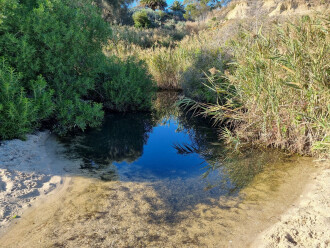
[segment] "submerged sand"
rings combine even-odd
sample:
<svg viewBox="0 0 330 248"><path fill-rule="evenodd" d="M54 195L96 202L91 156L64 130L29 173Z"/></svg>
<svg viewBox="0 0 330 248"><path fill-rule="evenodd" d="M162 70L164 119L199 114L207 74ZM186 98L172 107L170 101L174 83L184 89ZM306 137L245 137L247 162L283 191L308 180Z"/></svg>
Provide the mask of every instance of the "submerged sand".
<svg viewBox="0 0 330 248"><path fill-rule="evenodd" d="M328 247L330 224L329 217L329 166L324 163L317 167L311 159L302 158L297 161L270 165L260 174L254 178L253 182L236 196L211 199L209 203L202 203L192 206L186 206L185 199L190 196L177 194L173 195L174 190L179 192L188 182L177 181L149 182L106 182L87 176L65 178L63 172L64 164L69 162L58 157L49 146L47 150L44 143L49 137L49 133L40 133L28 137L27 141L9 141L0 146L0 218L3 232L0 238L0 247L249 247ZM11 218L17 214L21 218ZM174 202L177 209L172 207Z"/></svg>
<svg viewBox="0 0 330 248"><path fill-rule="evenodd" d="M330 246L330 164L322 164L322 169L317 173L315 174L302 193L294 206L280 216L280 220L269 228L260 234L251 247L275 248L276 247L312 247L325 248Z"/></svg>

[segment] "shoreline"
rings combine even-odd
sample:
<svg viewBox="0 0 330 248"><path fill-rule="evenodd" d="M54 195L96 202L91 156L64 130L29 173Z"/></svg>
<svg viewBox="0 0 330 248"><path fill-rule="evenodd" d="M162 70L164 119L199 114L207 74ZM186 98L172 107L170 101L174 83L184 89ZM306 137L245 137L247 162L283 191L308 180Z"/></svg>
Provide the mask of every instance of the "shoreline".
<svg viewBox="0 0 330 248"><path fill-rule="evenodd" d="M322 167L315 173L313 175L300 196L292 206L292 207L279 216L279 221L257 235L250 247L267 248L280 248L296 246L299 247L317 247L324 248L330 246L330 165L327 160L318 166Z"/></svg>
<svg viewBox="0 0 330 248"><path fill-rule="evenodd" d="M60 171L60 165L57 169L56 154L48 154L45 144L50 135L49 131L35 133L27 136L25 141L16 139L2 142L0 149L0 234L4 233L10 225L21 218L19 217L38 202L45 199L49 196L54 194L60 190L66 182L63 172Z"/></svg>

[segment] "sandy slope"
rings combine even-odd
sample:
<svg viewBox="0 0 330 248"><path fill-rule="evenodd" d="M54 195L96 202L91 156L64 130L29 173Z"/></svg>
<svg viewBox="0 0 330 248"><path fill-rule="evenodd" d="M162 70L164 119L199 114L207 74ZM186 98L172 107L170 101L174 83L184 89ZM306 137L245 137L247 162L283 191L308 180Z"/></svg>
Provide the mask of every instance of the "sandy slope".
<svg viewBox="0 0 330 248"><path fill-rule="evenodd" d="M319 172L306 187L305 192L303 193L295 206L282 215L280 221L263 232L259 236L251 246L252 247L263 247L267 248L284 247L316 247L321 248L330 247L330 164L323 164L324 169Z"/></svg>
<svg viewBox="0 0 330 248"><path fill-rule="evenodd" d="M1 144L0 149L0 231L10 223L15 218L19 218L25 208L30 206L36 199L49 194L51 192L63 182L60 167L54 169L55 156L46 152L44 144L49 136L49 132L42 132L35 135L28 135L27 140L25 141L18 140L6 141Z"/></svg>

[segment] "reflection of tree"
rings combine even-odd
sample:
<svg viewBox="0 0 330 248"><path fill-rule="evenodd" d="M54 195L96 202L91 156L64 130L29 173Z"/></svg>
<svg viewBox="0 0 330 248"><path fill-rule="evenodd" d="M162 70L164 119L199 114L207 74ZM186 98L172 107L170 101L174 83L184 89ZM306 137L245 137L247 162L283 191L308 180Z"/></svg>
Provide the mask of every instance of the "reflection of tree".
<svg viewBox="0 0 330 248"><path fill-rule="evenodd" d="M169 92L167 91L157 92L157 96L153 103L153 116L157 123L158 124L165 122L171 118L175 118L180 115L180 110L176 105L176 103L179 98L179 94L180 93L171 91Z"/></svg>
<svg viewBox="0 0 330 248"><path fill-rule="evenodd" d="M84 162L83 168L97 168L108 166L114 162L119 162L123 161L132 162L139 158L143 152L143 147L146 143L148 139L149 133L152 129L153 125L152 119L150 114L142 113L137 114L133 113L128 114L112 114L106 117L103 126L98 129L91 130L79 136L67 137L63 140L65 144L67 144L69 149L67 151L68 155L79 158L83 158Z"/></svg>

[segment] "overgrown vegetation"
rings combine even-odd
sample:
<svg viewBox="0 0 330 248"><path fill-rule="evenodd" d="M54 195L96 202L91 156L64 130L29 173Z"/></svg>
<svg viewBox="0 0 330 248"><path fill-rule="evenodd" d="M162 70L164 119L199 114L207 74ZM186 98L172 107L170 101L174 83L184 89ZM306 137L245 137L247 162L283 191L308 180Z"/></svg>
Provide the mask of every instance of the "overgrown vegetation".
<svg viewBox="0 0 330 248"><path fill-rule="evenodd" d="M149 110L157 82L158 89L171 89L182 90L186 98L181 102L190 107L192 103L203 114L211 116L216 122L226 126L223 135L229 143L234 143L236 148L245 143L276 147L303 154L330 154L330 131L329 52L329 17L305 17L295 22L273 26L265 25L264 31L238 30L240 26L249 26L245 21L227 21L222 13L228 13L229 9L217 15L211 11L225 5L230 1L176 1L165 10L166 2L162 0L142 0L139 7L128 9L129 0L106 1L100 0L93 4L91 0L64 0L31 0L21 1L0 0L0 6L3 12L0 16L0 56L2 60L1 75L0 138L20 137L39 126L42 121L53 124L53 129L62 134L77 128L84 130L89 126L96 126L102 121L104 108L119 111ZM103 19L100 12L100 6L103 11ZM102 19L109 21L111 26Z"/></svg>
<svg viewBox="0 0 330 248"><path fill-rule="evenodd" d="M140 75L146 72L138 61L120 62L105 57L102 50L107 43L111 33L109 26L101 17L99 10L91 1L85 0L83 5L79 0L50 1L44 0L37 1L31 0L23 1L1 0L1 5L0 48L0 56L6 60L8 65L2 67L2 71L15 70L11 75L19 75L12 79L8 76L3 76L4 85L9 84L9 89L12 93L2 93L6 94L12 94L12 99L7 97L7 102L0 102L4 113L8 116L13 116L11 109L17 109L17 118L22 115L20 121L13 117L10 123L8 118L2 118L1 127L13 124L12 130L9 135L2 129L0 138L7 138L20 137L36 126L39 122L49 117L52 121L54 130L62 134L77 128L84 130L89 126L94 127L100 124L103 118L102 104L94 101L95 89L101 83L97 80L106 73L108 79L106 87L108 91L117 92L117 94L111 94L112 99L106 98L107 102L115 103L119 106L126 105L131 100L130 109L135 104L143 103L141 108L145 108L150 96L151 80L139 84L141 78L150 78L146 75ZM134 89L140 92L126 100L120 90L127 92L127 89L118 89L118 85L124 82L128 85L130 81L134 81ZM48 107L53 110L51 116L39 113L36 109L44 109ZM124 67L117 70L126 72L119 75L109 73L113 67ZM127 109L120 107L114 107L114 109ZM139 72L133 74L129 71ZM31 124L27 123L30 118ZM134 108L139 109L139 105ZM40 99L44 99L43 103Z"/></svg>
<svg viewBox="0 0 330 248"><path fill-rule="evenodd" d="M276 147L303 154L313 154L330 155L330 79L329 74L330 70L329 45L329 17L311 17L305 16L298 21L276 26L269 33L264 33L260 30L257 34L249 32L241 32L238 37L229 44L232 49L233 58L227 73L221 74L226 83L224 88L220 80L211 80L212 89L220 95L218 104L203 104L197 103L196 107L202 108L204 114L212 116L216 122L231 124L232 131L227 130L227 139L234 140L240 144L250 143ZM222 92L227 92L227 100L223 101L221 96Z"/></svg>
<svg viewBox="0 0 330 248"><path fill-rule="evenodd" d="M106 108L120 111L137 110L144 111L150 109L152 104L151 103L152 98L155 91L155 86L153 81L148 73L144 62L137 60L133 57L131 57L123 61L113 56L104 66L104 73L99 74L98 85L97 83L96 89L98 101L103 102Z"/></svg>

